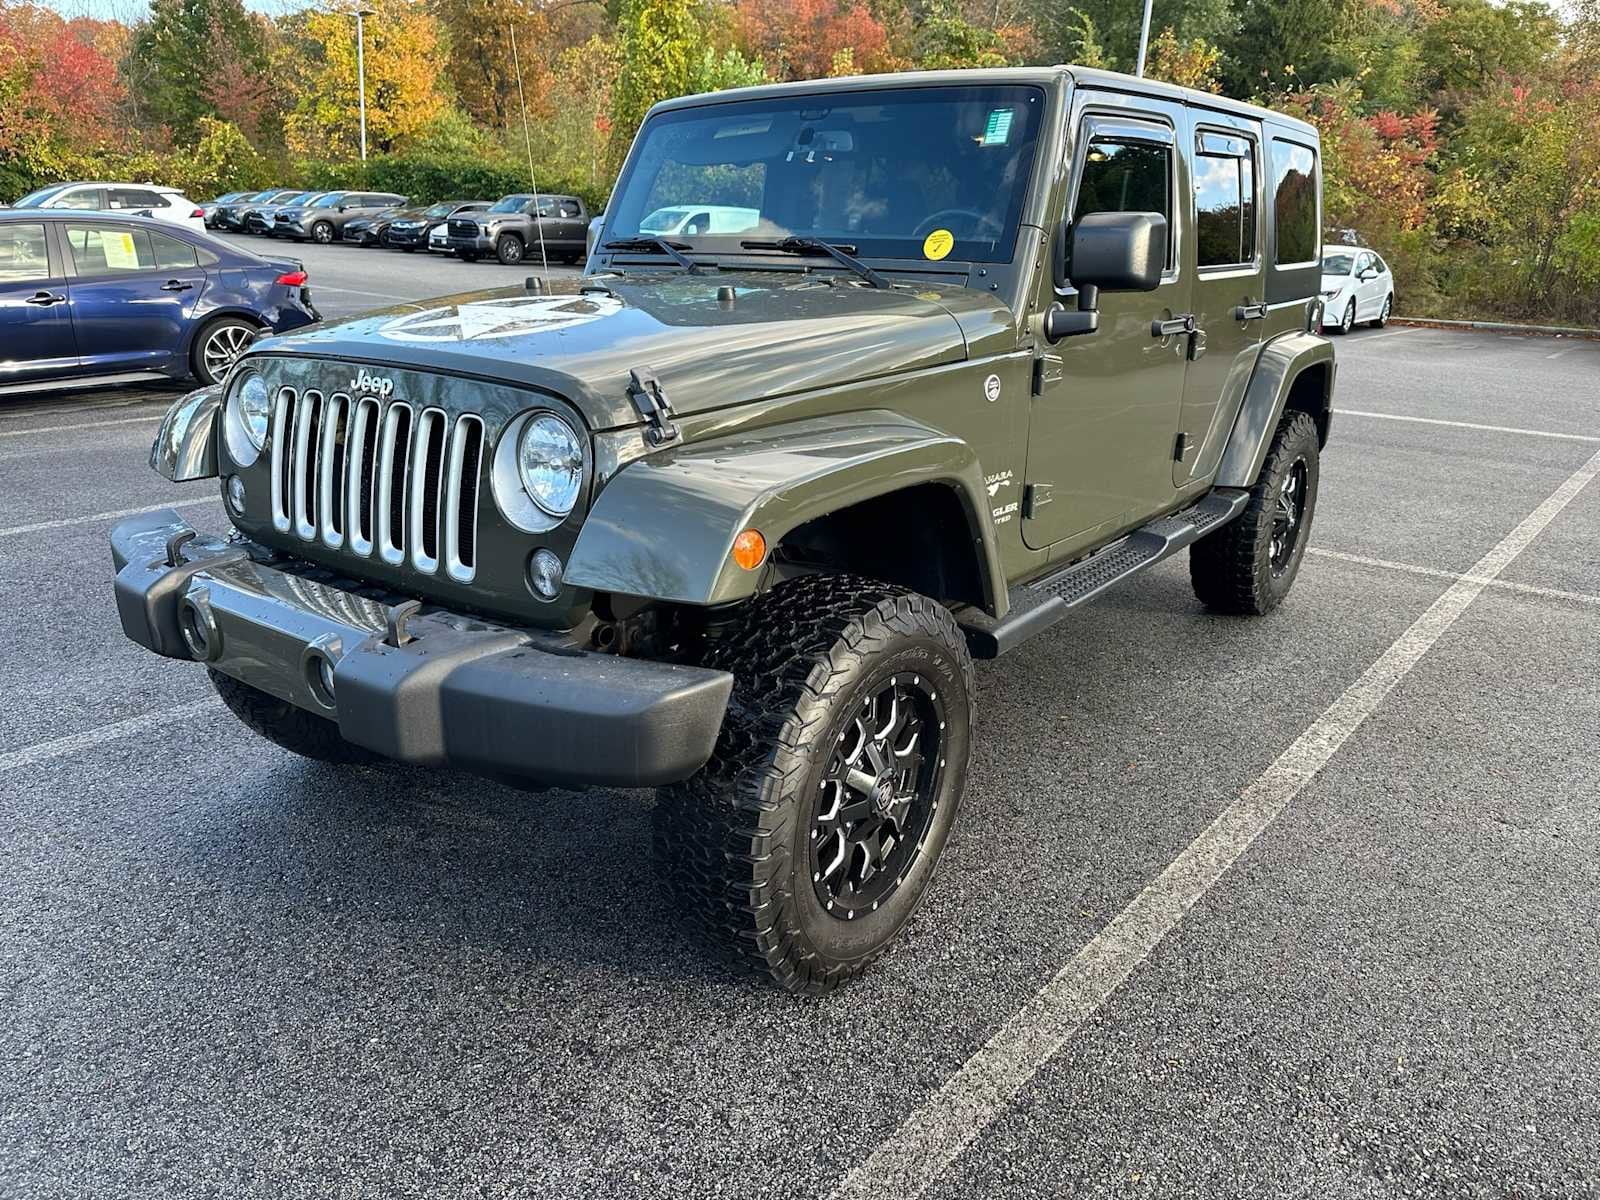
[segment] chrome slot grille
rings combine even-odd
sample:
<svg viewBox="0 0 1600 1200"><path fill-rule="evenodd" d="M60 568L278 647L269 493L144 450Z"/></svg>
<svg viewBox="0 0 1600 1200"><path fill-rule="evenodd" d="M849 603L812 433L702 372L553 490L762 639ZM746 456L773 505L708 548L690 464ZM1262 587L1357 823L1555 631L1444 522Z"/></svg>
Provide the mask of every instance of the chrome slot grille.
<svg viewBox="0 0 1600 1200"><path fill-rule="evenodd" d="M477 507L484 440L483 420L471 414L453 419L439 408L415 409L400 400L385 406L372 396L358 399L284 387L277 392L272 417L272 520L275 530L363 557L376 554L389 565L409 564L423 574L436 574L442 562L450 579L466 583L475 576Z"/></svg>

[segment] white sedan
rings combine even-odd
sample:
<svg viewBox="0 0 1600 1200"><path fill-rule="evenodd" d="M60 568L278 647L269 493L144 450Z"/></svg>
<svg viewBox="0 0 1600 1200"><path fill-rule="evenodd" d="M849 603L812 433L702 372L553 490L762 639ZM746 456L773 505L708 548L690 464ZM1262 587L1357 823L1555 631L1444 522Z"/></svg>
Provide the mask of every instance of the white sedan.
<svg viewBox="0 0 1600 1200"><path fill-rule="evenodd" d="M1391 316L1394 300L1393 276L1384 260L1373 251L1356 247L1328 249L1323 256L1321 290L1324 303L1324 328L1347 334L1359 322L1369 322L1375 327L1383 327Z"/></svg>

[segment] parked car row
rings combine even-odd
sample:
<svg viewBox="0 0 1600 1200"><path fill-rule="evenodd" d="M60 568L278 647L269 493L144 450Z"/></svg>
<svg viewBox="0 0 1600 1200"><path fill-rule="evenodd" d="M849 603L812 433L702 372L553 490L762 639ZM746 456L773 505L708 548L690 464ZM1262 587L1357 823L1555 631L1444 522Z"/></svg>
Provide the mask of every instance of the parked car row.
<svg viewBox="0 0 1600 1200"><path fill-rule="evenodd" d="M285 333L321 319L312 304L304 265L292 259L265 258L178 223L163 223L142 215L33 205L0 211L0 395L159 378L192 378L205 385L220 381L239 354L264 332Z"/></svg>
<svg viewBox="0 0 1600 1200"><path fill-rule="evenodd" d="M581 197L517 192L497 200L452 200L425 206L408 206L406 197L390 193L277 189L254 193L229 193L201 206L207 227L227 232L264 235L325 244L341 241L361 246L454 254L466 262L491 257L508 266L542 257L555 262L580 262L586 257L590 215ZM684 209L689 222L697 215Z"/></svg>

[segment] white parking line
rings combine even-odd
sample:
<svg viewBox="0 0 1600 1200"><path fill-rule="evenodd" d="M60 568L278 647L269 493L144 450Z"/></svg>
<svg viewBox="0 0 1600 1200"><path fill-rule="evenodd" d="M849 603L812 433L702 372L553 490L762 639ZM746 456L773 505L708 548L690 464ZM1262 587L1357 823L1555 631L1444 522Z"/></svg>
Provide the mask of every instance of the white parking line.
<svg viewBox="0 0 1600 1200"><path fill-rule="evenodd" d="M0 528L0 537L24 534L77 525L110 520L152 512L167 508L178 508L220 502L220 496L214 495L202 498L174 501L128 509L103 512L76 517L55 519L31 524Z"/></svg>
<svg viewBox="0 0 1600 1200"><path fill-rule="evenodd" d="M1599 451L1475 565L1469 577L1457 580L1316 720L1145 889L1045 985L833 1191L834 1200L915 1200L1010 1103L1016 1095L1110 997L1352 736L1388 694L1455 623L1487 585L1509 565L1600 471Z"/></svg>
<svg viewBox="0 0 1600 1200"><path fill-rule="evenodd" d="M1351 344L1363 344L1377 340L1404 335L1413 332L1407 328L1380 333L1370 334L1363 334Z"/></svg>
<svg viewBox="0 0 1600 1200"><path fill-rule="evenodd" d="M382 293L357 289L342 288L324 284L317 285L315 283L312 287L313 292L321 291L360 295L404 301L412 301L416 298L387 293Z"/></svg>
<svg viewBox="0 0 1600 1200"><path fill-rule="evenodd" d="M1470 579L1499 590L1600 606L1600 595L1596 595L1537 586L1494 578L1480 578L1440 569L1312 547L1306 551L1310 555L1338 561L1427 577L1454 581Z"/></svg>
<svg viewBox="0 0 1600 1200"><path fill-rule="evenodd" d="M17 768L35 765L54 758L88 749L100 744L211 712L222 706L219 699L212 697L205 700L178 705L104 725L88 731L51 740L18 750L0 754L0 773Z"/></svg>
<svg viewBox="0 0 1600 1200"><path fill-rule="evenodd" d="M37 434L63 432L160 421L164 418L164 413L149 416L126 418L15 430L0 431L0 438L27 436Z"/></svg>
<svg viewBox="0 0 1600 1200"><path fill-rule="evenodd" d="M1586 435L1483 424L1450 420L1346 409L1334 409L1336 415L1343 416L1424 424L1498 433L1515 434L1590 443L1600 443L1600 436Z"/></svg>

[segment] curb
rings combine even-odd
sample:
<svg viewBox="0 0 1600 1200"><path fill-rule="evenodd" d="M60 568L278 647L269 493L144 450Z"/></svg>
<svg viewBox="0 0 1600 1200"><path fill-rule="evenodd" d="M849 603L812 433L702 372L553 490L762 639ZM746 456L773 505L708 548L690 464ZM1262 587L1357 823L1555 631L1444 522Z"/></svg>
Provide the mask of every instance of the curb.
<svg viewBox="0 0 1600 1200"><path fill-rule="evenodd" d="M1430 327L1541 336L1574 337L1600 340L1600 329L1585 328L1439 319L1423 317L1390 317L1391 324L1421 327Z"/></svg>

